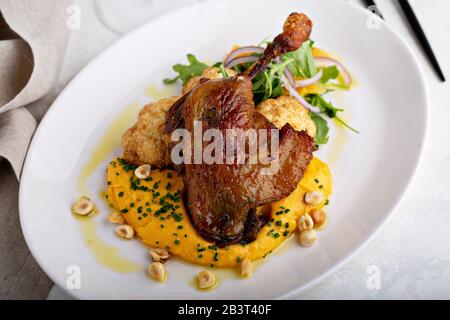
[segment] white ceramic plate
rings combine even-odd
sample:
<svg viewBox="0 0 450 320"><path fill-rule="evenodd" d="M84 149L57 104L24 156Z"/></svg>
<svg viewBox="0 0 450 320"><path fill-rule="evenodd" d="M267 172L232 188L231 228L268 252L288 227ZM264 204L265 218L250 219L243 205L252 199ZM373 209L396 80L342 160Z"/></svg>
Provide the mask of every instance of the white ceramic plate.
<svg viewBox="0 0 450 320"><path fill-rule="evenodd" d="M396 33L385 23L374 29L367 12L346 2L333 0L231 1L207 1L172 13L151 22L125 37L89 64L67 87L52 106L36 132L29 151L23 173L20 192L20 217L26 241L37 261L53 281L77 298L200 299L223 298L281 298L292 297L333 271L371 238L396 207L412 178L419 160L426 133L427 119L427 101L424 81L413 53ZM318 46L338 55L359 82L353 91L335 97L335 102L346 107L345 118L362 132L358 135L335 128L331 134L331 142L319 152L319 156L330 164L335 180L334 192L328 212L330 219L329 227L320 233L318 244L308 250L292 244L287 244L258 267L254 276L246 281L235 278L223 279L215 291L200 292L193 288L192 279L200 268L176 262L168 264L169 280L165 285L148 280L145 271L149 261L145 248L137 241L121 241L114 236L112 226L105 222L107 211L97 193L104 188L104 171L111 155L120 153L119 142L124 129L134 121L137 108L126 106L146 103L155 98L151 85L162 87L161 79L172 75L171 65L185 61L185 54L191 52L206 61L217 61L235 44L256 44L267 37L278 33L286 16L293 11L305 12L315 23L312 37ZM70 211L70 205L81 193L88 191L99 205L100 213L87 225L74 218ZM87 191L78 189L81 172L101 144L103 149L94 157L98 163L87 180ZM112 256L136 266L136 272L121 273L104 266ZM98 256L92 248L105 245L110 254ZM74 280L80 270L80 289ZM108 130L117 117L123 119Z"/></svg>

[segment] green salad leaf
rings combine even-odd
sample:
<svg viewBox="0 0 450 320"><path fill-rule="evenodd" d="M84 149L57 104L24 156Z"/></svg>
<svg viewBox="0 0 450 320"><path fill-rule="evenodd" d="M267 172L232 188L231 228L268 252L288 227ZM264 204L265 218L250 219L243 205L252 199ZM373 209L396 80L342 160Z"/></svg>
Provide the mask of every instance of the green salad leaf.
<svg viewBox="0 0 450 320"><path fill-rule="evenodd" d="M320 80L321 85L322 84L326 84L328 81L337 79L340 73L337 67L335 66L329 66L331 67L326 67L322 69L322 72L323 74Z"/></svg>
<svg viewBox="0 0 450 320"><path fill-rule="evenodd" d="M174 78L170 79L165 79L162 81L166 84L170 84L176 82L179 78L182 82L184 87L189 80L196 76L200 76L207 67L209 66L197 60L197 58L192 54L188 54L187 59L189 63L188 65L177 64L172 67L174 71L180 74Z"/></svg>
<svg viewBox="0 0 450 320"><path fill-rule="evenodd" d="M356 133L359 133L359 131L350 126L336 114L339 112L345 111L342 109L336 108L332 103L325 100L322 95L316 94L310 94L305 97L308 102L313 106L319 108L321 114L326 114L329 118L334 119L349 129Z"/></svg>
<svg viewBox="0 0 450 320"><path fill-rule="evenodd" d="M315 113L310 113L311 118L315 124L316 128L316 133L314 139L315 143L321 145L319 144L324 144L328 143L329 138L328 133L329 133L329 129L327 121L320 115Z"/></svg>
<svg viewBox="0 0 450 320"><path fill-rule="evenodd" d="M312 40L309 40L304 42L300 48L296 51L287 53L280 58L284 61L289 59L293 59L292 63L289 64L288 67L293 76L306 78L310 78L316 75L318 71L314 60L312 50L314 43Z"/></svg>
<svg viewBox="0 0 450 320"><path fill-rule="evenodd" d="M297 51L287 53L281 56L281 62L272 61L263 72L261 72L252 80L253 84L253 98L255 105L267 99L275 99L283 94L283 83L282 78L287 67L294 77L311 78L317 75L320 69L316 66L313 54L313 48L314 42L308 39ZM340 72L336 66L322 67L322 78L316 83L326 90L325 94L309 94L304 97L311 105L318 108L320 112L310 112L310 117L315 124L317 130L314 139L316 144L320 145L328 143L329 137L329 126L326 118L332 119L340 123L354 132L359 133L358 131L350 126L337 115L344 110L337 108L330 102L324 99L324 95L335 89L347 89L338 83L329 81L338 79ZM188 65L179 64L173 65L173 70L179 74L173 79L164 79L164 83L169 84L181 80L184 87L189 80L196 76L200 76L209 65L199 61L193 54L187 54ZM213 65L225 78L229 75L222 61ZM242 73L250 67L253 63L245 63L232 68L238 73Z"/></svg>
<svg viewBox="0 0 450 320"><path fill-rule="evenodd" d="M343 109L340 109L333 106L331 102L326 101L321 95L317 94L310 94L305 97L308 102L313 106L318 107L321 113L325 113L328 117L333 118L337 116L337 113L343 111Z"/></svg>
<svg viewBox="0 0 450 320"><path fill-rule="evenodd" d="M225 78L229 77L228 72L227 72L223 62L218 62L214 64L213 67L218 68L220 73L221 73L224 78Z"/></svg>
<svg viewBox="0 0 450 320"><path fill-rule="evenodd" d="M283 73L285 69L289 64L293 62L293 59L288 59L279 64L271 63L265 71L256 76L253 82L253 89L254 99L255 105L265 100L270 99L276 98L282 95L282 79Z"/></svg>

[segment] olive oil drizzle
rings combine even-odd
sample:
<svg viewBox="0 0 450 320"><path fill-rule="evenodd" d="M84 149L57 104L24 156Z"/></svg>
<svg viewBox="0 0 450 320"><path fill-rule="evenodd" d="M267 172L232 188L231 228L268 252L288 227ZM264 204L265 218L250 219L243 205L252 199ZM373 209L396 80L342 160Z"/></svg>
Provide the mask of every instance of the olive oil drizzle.
<svg viewBox="0 0 450 320"><path fill-rule="evenodd" d="M120 144L122 134L134 121L140 108L139 104L135 102L127 106L124 110L120 112L108 127L100 140L98 145L92 153L89 160L84 166L78 179L78 191L84 195L91 196L87 184L89 178ZM86 245L92 255L99 264L113 271L121 273L125 273L142 271L145 267L129 260L123 256L118 248L111 245L104 241L98 234L97 227L99 223L96 218L101 214L97 211L86 217L76 217L79 223L81 234Z"/></svg>
<svg viewBox="0 0 450 320"><path fill-rule="evenodd" d="M87 185L87 180L99 166L102 163L108 159L108 158L115 149L120 146L122 136L125 131L135 119L140 108L140 106L136 101L126 107L123 111L122 110L108 127L95 149L92 153L90 159L83 168L78 179L78 189L81 194L90 195Z"/></svg>

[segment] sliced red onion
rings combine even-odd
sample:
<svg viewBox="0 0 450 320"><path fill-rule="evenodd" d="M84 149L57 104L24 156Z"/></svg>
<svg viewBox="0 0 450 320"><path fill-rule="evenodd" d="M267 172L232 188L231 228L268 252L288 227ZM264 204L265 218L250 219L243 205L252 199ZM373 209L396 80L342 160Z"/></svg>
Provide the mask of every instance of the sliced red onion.
<svg viewBox="0 0 450 320"><path fill-rule="evenodd" d="M350 74L342 64L338 61L334 59L326 57L319 56L314 58L315 61L318 66L325 67L336 66L343 77L345 86L350 87L352 82L352 79Z"/></svg>
<svg viewBox="0 0 450 320"><path fill-rule="evenodd" d="M254 62L258 60L260 58L256 56L245 56L243 57L238 57L232 60L231 60L227 63L225 65L226 68L231 68L237 65L245 63Z"/></svg>
<svg viewBox="0 0 450 320"><path fill-rule="evenodd" d="M322 78L323 74L323 70L321 68L318 73L314 76L308 79L300 80L296 80L295 82L295 86L301 88L306 87L313 84L317 82Z"/></svg>
<svg viewBox="0 0 450 320"><path fill-rule="evenodd" d="M224 62L225 65L229 64L231 61L238 57L242 55L259 54L265 53L264 52L264 48L256 46L246 46L235 49L231 52L226 58Z"/></svg>
<svg viewBox="0 0 450 320"><path fill-rule="evenodd" d="M296 84L293 76L288 67L286 67L284 73L284 75L289 82L291 86L291 87L295 88L296 86Z"/></svg>
<svg viewBox="0 0 450 320"><path fill-rule="evenodd" d="M297 99L300 104L312 112L316 112L317 113L321 111L316 107L315 107L310 104L297 92L294 78L288 67L286 67L283 74L282 81L286 89L289 91L290 95ZM274 61L278 64L281 63L281 59L277 57Z"/></svg>
<svg viewBox="0 0 450 320"><path fill-rule="evenodd" d="M288 67L286 65L286 67L283 74L284 75L283 79L286 78L286 79L289 83L291 86L291 87L295 88L295 81L293 76ZM275 60L276 64L281 64L282 62L280 58L278 56Z"/></svg>
<svg viewBox="0 0 450 320"><path fill-rule="evenodd" d="M309 110L316 113L320 112L320 109L308 103L297 91L295 87L290 84L288 79L284 76L282 79L283 82L287 90L289 91L290 95L297 99L301 105L302 105Z"/></svg>

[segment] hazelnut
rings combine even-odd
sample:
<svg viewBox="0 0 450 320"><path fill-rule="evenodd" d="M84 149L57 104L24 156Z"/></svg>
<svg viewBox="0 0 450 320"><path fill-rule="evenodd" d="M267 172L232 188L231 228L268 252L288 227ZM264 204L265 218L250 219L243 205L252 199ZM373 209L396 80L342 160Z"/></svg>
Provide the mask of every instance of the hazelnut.
<svg viewBox="0 0 450 320"><path fill-rule="evenodd" d="M252 262L248 259L246 258L241 262L240 267L240 272L241 276L246 277L251 277L252 275Z"/></svg>
<svg viewBox="0 0 450 320"><path fill-rule="evenodd" d="M107 218L108 221L115 224L124 224L125 221L123 217L119 212L115 211L111 213L110 213Z"/></svg>
<svg viewBox="0 0 450 320"><path fill-rule="evenodd" d="M214 275L211 271L205 270L200 272L199 272L197 276L198 281L198 285L200 289L205 289L212 288L216 283L216 279Z"/></svg>
<svg viewBox="0 0 450 320"><path fill-rule="evenodd" d="M324 193L321 191L310 191L312 192L307 192L305 195L305 201L307 204L315 206L320 204L323 202L324 198Z"/></svg>
<svg viewBox="0 0 450 320"><path fill-rule="evenodd" d="M122 224L118 226L117 226L115 230L116 235L121 238L125 239L129 239L133 238L134 234L134 230L130 225Z"/></svg>
<svg viewBox="0 0 450 320"><path fill-rule="evenodd" d="M159 262L154 262L152 263L151 263L148 269L148 273L151 278L157 281L161 282L165 282L167 278L167 273L165 269L163 264Z"/></svg>
<svg viewBox="0 0 450 320"><path fill-rule="evenodd" d="M299 239L298 237L301 246L305 247L309 247L313 245L317 239L317 235L315 231L313 230L306 230L299 233Z"/></svg>
<svg viewBox="0 0 450 320"><path fill-rule="evenodd" d="M169 252L164 249L160 248L154 248L149 251L150 255L152 258L154 262L158 262L163 263L167 261L170 257L170 256Z"/></svg>
<svg viewBox="0 0 450 320"><path fill-rule="evenodd" d="M310 230L314 228L314 224L313 220L310 215L306 213L300 216L297 222L297 225L298 229L300 232Z"/></svg>
<svg viewBox="0 0 450 320"><path fill-rule="evenodd" d="M310 215L314 223L314 228L319 229L325 227L328 221L328 219L326 214L323 210L319 210L315 209L310 212Z"/></svg>
<svg viewBox="0 0 450 320"><path fill-rule="evenodd" d="M71 209L74 214L82 216L86 216L93 212L94 210L94 205L91 199L85 196L82 196L73 204Z"/></svg>
<svg viewBox="0 0 450 320"><path fill-rule="evenodd" d="M151 167L149 164L145 164L140 166L136 169L135 168L134 174L137 178L141 179L145 179L148 178L151 172Z"/></svg>

